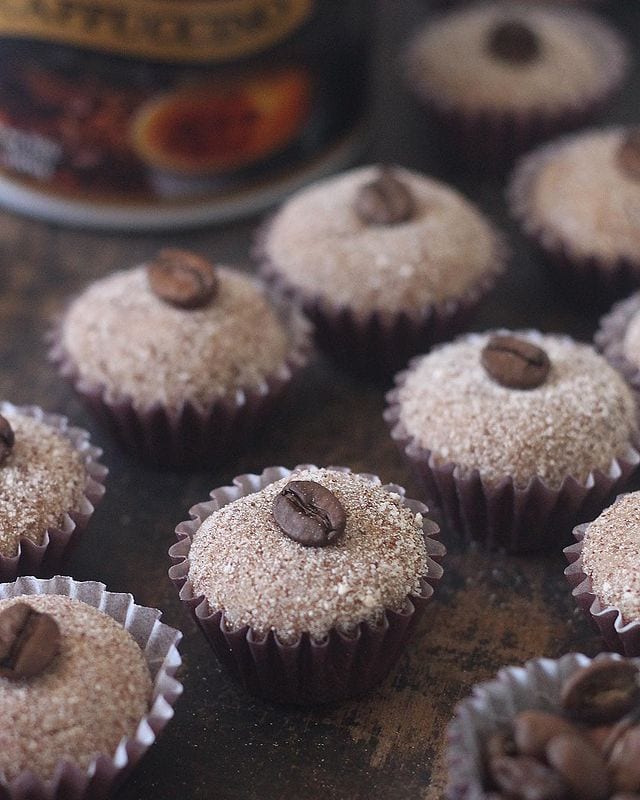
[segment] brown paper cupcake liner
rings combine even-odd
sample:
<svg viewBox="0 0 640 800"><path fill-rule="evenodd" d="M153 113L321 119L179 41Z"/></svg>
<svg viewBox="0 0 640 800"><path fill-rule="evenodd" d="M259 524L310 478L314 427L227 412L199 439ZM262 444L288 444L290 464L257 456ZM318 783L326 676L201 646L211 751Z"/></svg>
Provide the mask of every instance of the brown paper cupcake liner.
<svg viewBox="0 0 640 800"><path fill-rule="evenodd" d="M543 107L535 107L525 110L502 110L496 107L476 110L462 108L435 85L425 83L421 75L419 63L419 35L408 45L404 62L406 82L436 124L442 143L454 158L484 171L499 170L536 144L559 134L582 127L600 114L621 86L628 72L630 61L626 44L614 29L591 13L575 8L554 8L554 13L570 17L572 26L597 50L602 67L600 81L588 96L577 98L553 110Z"/></svg>
<svg viewBox="0 0 640 800"><path fill-rule="evenodd" d="M173 715L173 706L182 692L182 686L174 677L182 661L176 647L183 634L159 621L161 611L135 605L131 594L107 592L102 582L77 582L67 577L57 576L46 581L30 577L19 578L15 583L0 584L0 600L22 595L59 594L82 601L108 614L131 634L142 650L150 670L153 683L153 692L149 711L140 721L133 736L122 738L114 753L99 754L85 770L65 759L60 762L52 779L45 782L28 770L9 783L0 777L0 797L10 800L100 800L108 796L115 787L120 784L151 745Z"/></svg>
<svg viewBox="0 0 640 800"><path fill-rule="evenodd" d="M607 305L614 299L626 296L640 286L640 257L636 260L620 257L608 259L579 252L536 217L535 209L532 202L534 180L548 162L559 154L565 146L574 141L574 135L569 135L550 143L525 156L516 166L508 191L508 198L511 214L521 225L525 233L533 243L545 256L543 262L548 269L550 275L569 297L579 305L589 304L595 306Z"/></svg>
<svg viewBox="0 0 640 800"><path fill-rule="evenodd" d="M509 257L509 249L503 236L494 229L495 250L491 262L491 271L466 290L461 296L430 305L422 309L393 312L372 311L368 314L359 313L345 305L335 306L321 296L308 294L288 281L265 253L264 242L269 221L257 233L254 254L260 262L261 275L276 296L301 307L314 324L317 344L345 370L373 379L387 379L404 366L412 356L428 350L432 345L449 339L464 327L486 295L490 292L505 268Z"/></svg>
<svg viewBox="0 0 640 800"><path fill-rule="evenodd" d="M624 457L613 459L607 471L593 470L583 482L568 475L556 489L535 475L524 488L517 485L511 475L496 483L485 482L478 469L467 470L460 464L440 461L434 452L421 446L407 431L400 419L399 393L409 373L405 371L396 376L396 388L386 394L388 406L383 416L390 428L391 435L424 488L426 498L442 511L450 528L462 534L467 541L475 541L490 549L503 548L512 553L537 551L563 546L569 539L570 531L577 522L589 519L598 514L622 488L640 463L639 441L631 441Z"/></svg>
<svg viewBox="0 0 640 800"><path fill-rule="evenodd" d="M590 523L584 523L574 528L573 533L576 543L567 547L563 551L569 564L565 571L565 575L572 589L572 594L579 608L587 614L605 642L607 650L618 652L630 657L640 655L640 619L625 623L621 612L617 607L604 605L594 592L591 578L584 572L582 560L583 539Z"/></svg>
<svg viewBox="0 0 640 800"><path fill-rule="evenodd" d="M263 636L248 626L232 631L223 611L210 608L204 596L196 596L189 578L189 553L193 536L206 518L219 508L239 498L261 490L266 486L291 474L293 470L270 466L259 475L248 474L235 477L233 486L222 487L211 491L212 500L190 508L191 520L180 523L175 530L179 540L168 552L175 563L168 573L180 592L180 598L188 607L220 660L248 692L279 703L306 705L333 702L365 694L384 678L396 661L415 627L442 574L438 561L445 555L445 548L431 537L438 535L439 527L425 516L424 525L428 571L421 579L421 593L408 595L402 611L386 610L379 626L359 623L350 637L333 628L323 640L316 640L304 632L294 644L284 644L273 631ZM416 513L426 513L426 506L416 501L404 499L404 504ZM381 487L404 496L404 489L392 484ZM314 467L301 464L297 469ZM375 476L365 475L370 479L378 481Z"/></svg>
<svg viewBox="0 0 640 800"><path fill-rule="evenodd" d="M609 312L600 320L599 328L594 337L594 344L612 366L621 373L637 395L640 394L640 369L629 361L624 354L624 340L627 329L631 321L640 311L640 293L636 293L630 297L614 305Z"/></svg>
<svg viewBox="0 0 640 800"><path fill-rule="evenodd" d="M291 350L286 360L276 372L265 377L259 386L246 389L235 389L202 408L186 400L179 409L168 409L158 402L145 407L139 405L129 396L112 396L104 385L89 383L81 377L76 366L62 344L61 323L51 332L49 359L56 364L62 376L66 378L89 410L125 451L151 465L160 468L193 469L217 465L232 458L242 450L265 421L295 376L308 362L311 352L311 325L296 308L281 306L277 310L287 325L291 338Z"/></svg>
<svg viewBox="0 0 640 800"><path fill-rule="evenodd" d="M35 406L16 406L6 401L0 403L0 414L15 412L34 418L54 428L67 438L80 454L86 471L86 479L83 497L78 508L70 509L64 515L59 526L47 528L39 545L24 536L19 539L17 555L9 557L0 554L0 582L10 581L21 575L47 576L59 571L73 550L105 492L104 483L109 470L98 461L102 453L101 449L91 445L88 432L82 429L70 426L66 417L47 413Z"/></svg>
<svg viewBox="0 0 640 800"><path fill-rule="evenodd" d="M552 712L560 708L560 696L563 683L578 670L590 665L593 660L582 654L570 653L558 659L539 658L528 661L522 666L510 666L501 669L494 680L474 685L471 695L457 705L454 716L447 729L447 755L448 777L446 796L448 800L479 800L495 796L488 791L483 756L486 741L493 734L504 730L519 712L530 709ZM599 654L593 661L616 660L621 657L613 654Z"/></svg>

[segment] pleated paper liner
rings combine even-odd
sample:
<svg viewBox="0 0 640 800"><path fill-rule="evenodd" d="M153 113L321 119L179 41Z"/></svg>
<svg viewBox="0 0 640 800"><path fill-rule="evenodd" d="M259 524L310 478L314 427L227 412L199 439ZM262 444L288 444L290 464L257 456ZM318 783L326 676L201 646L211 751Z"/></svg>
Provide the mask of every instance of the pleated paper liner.
<svg viewBox="0 0 640 800"><path fill-rule="evenodd" d="M135 605L130 594L107 592L103 584L91 581L77 582L67 577L57 576L48 580L39 580L32 577L19 578L15 583L0 584L0 600L22 595L59 594L82 601L108 614L130 633L142 650L151 673L153 688L149 711L139 722L133 736L122 738L114 753L99 754L85 770L67 760L61 760L52 779L46 782L27 770L9 783L0 778L0 796L5 800L103 800L121 783L152 744L173 715L173 706L182 692L182 685L175 679L175 674L182 661L176 647L182 634L159 621L160 611Z"/></svg>
<svg viewBox="0 0 640 800"><path fill-rule="evenodd" d="M581 557L585 533L590 523L585 523L575 527L573 533L576 543L565 548L564 553L569 564L565 571L565 575L572 589L572 594L577 604L590 618L592 623L602 636L607 650L618 652L628 656L640 656L640 620L625 622L619 609L613 606L604 605L593 590L591 578L584 572Z"/></svg>
<svg viewBox="0 0 640 800"><path fill-rule="evenodd" d="M640 391L640 369L629 361L624 354L624 340L629 324L636 315L640 313L640 293L637 293L615 304L608 313L600 320L599 328L594 337L594 344L612 366L619 371L634 390L637 396Z"/></svg>
<svg viewBox="0 0 640 800"><path fill-rule="evenodd" d="M555 140L525 156L516 166L508 191L509 206L512 216L519 221L525 233L543 255L542 263L547 267L550 276L563 291L569 301L580 307L587 305L597 308L607 307L613 300L624 297L640 286L640 258L614 257L606 259L593 254L582 253L545 225L543 220L538 219L533 202L533 189L534 183L541 170L578 136L586 135L582 132Z"/></svg>
<svg viewBox="0 0 640 800"><path fill-rule="evenodd" d="M91 518L95 507L103 497L105 489L103 484L108 473L107 468L98 461L103 451L91 445L87 431L69 425L67 417L46 413L37 406L16 406L7 402L0 402L0 414L15 412L35 419L50 426L66 437L81 456L86 473L84 493L79 507L70 509L65 514L59 527L50 527L44 531L42 542L38 544L23 536L19 541L17 554L11 557L0 554L0 582L13 580L19 575L47 576L59 571L70 555Z"/></svg>
<svg viewBox="0 0 640 800"><path fill-rule="evenodd" d="M421 578L421 593L408 595L404 607L399 611L387 609L379 626L361 622L350 637L333 628L323 640L315 640L304 632L294 644L283 644L272 630L265 636L246 626L239 630L230 629L223 611L211 608L204 597L196 596L188 577L190 548L193 537L204 520L219 508L239 498L259 491L268 485L290 475L293 471L280 467L269 467L260 475L249 474L236 477L233 485L211 491L212 500L195 506L190 511L192 519L182 523L175 529L179 540L169 551L175 563L168 573L180 592L180 598L188 607L220 660L248 692L279 703L305 705L333 702L365 694L384 678L396 661L415 627L442 574L442 569L437 562L445 555L445 548L432 538L438 534L438 526L425 517L423 526L428 557L428 573ZM422 503L404 498L403 503L416 513L426 513L427 509ZM381 487L404 497L404 489L391 484ZM314 467L302 465L296 469ZM376 476L364 476L377 481Z"/></svg>
<svg viewBox="0 0 640 800"><path fill-rule="evenodd" d="M288 281L266 254L264 244L268 222L257 233L254 255L260 262L261 275L276 297L289 301L302 308L314 325L317 344L343 369L368 379L387 380L413 356L429 349L432 345L449 339L463 329L484 298L492 289L505 268L509 257L509 250L502 235L494 230L495 249L490 271L458 297L431 304L424 308L395 312L376 310L362 314L345 305L335 306L320 295L309 295Z"/></svg>
<svg viewBox="0 0 640 800"><path fill-rule="evenodd" d="M545 658L532 659L523 666L510 666L501 669L494 680L475 685L471 694L457 705L454 716L447 729L447 753L448 779L446 794L447 800L481 800L494 796L487 788L487 778L484 765L484 747L488 738L494 733L504 731L519 712L532 709L550 712L560 709L560 694L563 683L578 670L590 665L593 660L582 654L570 653L556 660ZM621 658L613 654L600 654L593 661Z"/></svg>
<svg viewBox="0 0 640 800"><path fill-rule="evenodd" d="M214 466L231 459L251 442L252 438L264 424L274 407L283 397L294 376L306 365L311 353L311 325L296 308L281 305L277 310L287 326L291 340L291 348L286 360L274 373L266 376L259 386L247 389L235 388L202 408L188 401L177 409L166 408L159 402L143 408L130 396L111 396L105 386L89 383L80 376L78 369L62 345L60 325L52 332L49 356L93 415L127 453L156 468L195 469Z"/></svg>
<svg viewBox="0 0 640 800"><path fill-rule="evenodd" d="M562 547L570 538L570 533L575 524L597 515L622 488L640 463L637 441L631 442L625 456L612 460L607 471L593 470L583 482L568 474L559 487L550 487L542 478L534 477L524 487L516 484L512 476L507 476L497 483L486 482L477 469L465 470L463 466L452 462L443 462L431 451L422 447L407 431L400 420L399 394L408 374L405 370L396 377L396 388L387 394L388 406L383 415L390 428L391 436L405 457L424 489L426 498L442 511L449 527L462 534L467 541L474 541L489 549L501 548L513 553L530 552Z"/></svg>
<svg viewBox="0 0 640 800"><path fill-rule="evenodd" d="M435 127L443 147L453 160L483 172L501 171L508 167L516 157L541 142L565 132L581 128L600 114L621 86L629 71L629 57L625 43L613 28L591 13L573 8L553 6L553 14L570 19L573 29L580 32L594 49L601 65L598 83L585 96L573 98L571 102L564 101L555 108L536 106L526 109L502 109L496 106L479 109L464 108L432 82L426 83L420 71L420 33L408 45L404 59L406 83L426 110ZM491 7L501 3L470 3ZM511 2L502 4L510 11Z"/></svg>

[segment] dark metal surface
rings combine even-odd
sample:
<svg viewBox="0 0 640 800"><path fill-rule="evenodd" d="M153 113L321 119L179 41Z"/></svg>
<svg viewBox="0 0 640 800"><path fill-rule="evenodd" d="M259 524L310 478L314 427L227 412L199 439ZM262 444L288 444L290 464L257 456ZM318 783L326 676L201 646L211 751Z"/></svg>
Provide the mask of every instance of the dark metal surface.
<svg viewBox="0 0 640 800"><path fill-rule="evenodd" d="M365 700L312 711L288 710L250 699L226 677L178 600L166 574L175 524L186 517L188 508L237 474L273 464L344 464L405 485L412 497L419 493L382 423L383 389L358 383L320 359L298 384L289 404L283 407L249 453L217 470L188 476L145 470L119 453L87 415L45 359L44 335L52 316L63 307L65 299L93 279L152 255L160 244L182 245L251 270L248 254L253 221L224 228L161 236L112 235L66 230L0 213L0 396L18 403L36 403L48 410L61 411L92 431L94 440L105 447L105 460L111 469L106 496L68 569L76 579L102 579L112 591L131 591L139 603L163 608L165 621L184 630L184 693L171 724L118 795L122 800L195 798L275 800L279 798L439 798L443 784L443 732L456 701L478 680L490 677L501 665L578 649L593 654L600 644L574 606L562 574L562 555L513 558L463 550L450 540L443 581L416 637L395 671L375 693ZM598 317L575 298L570 306L547 279L540 262L505 216L502 180L481 180L450 167L437 155L420 109L402 87L396 59L400 43L427 13L427 3L416 0L385 0L379 7L371 159L398 162L450 180L473 198L512 236L514 265L473 323L476 330L492 326L533 326L590 339ZM640 40L640 8L635 0L612 0L606 10L637 47ZM636 120L639 83L639 72L609 114L611 120Z"/></svg>

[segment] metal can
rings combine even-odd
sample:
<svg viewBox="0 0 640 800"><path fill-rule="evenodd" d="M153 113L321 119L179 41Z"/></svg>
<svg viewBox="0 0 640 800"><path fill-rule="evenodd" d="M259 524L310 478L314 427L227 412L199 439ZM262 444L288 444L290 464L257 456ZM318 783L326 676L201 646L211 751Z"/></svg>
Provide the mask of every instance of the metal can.
<svg viewBox="0 0 640 800"><path fill-rule="evenodd" d="M0 0L0 203L14 210L64 223L115 228L163 228L225 220L256 211L301 184L346 164L358 149L366 106L366 80L371 8L367 0L105 0Z"/></svg>

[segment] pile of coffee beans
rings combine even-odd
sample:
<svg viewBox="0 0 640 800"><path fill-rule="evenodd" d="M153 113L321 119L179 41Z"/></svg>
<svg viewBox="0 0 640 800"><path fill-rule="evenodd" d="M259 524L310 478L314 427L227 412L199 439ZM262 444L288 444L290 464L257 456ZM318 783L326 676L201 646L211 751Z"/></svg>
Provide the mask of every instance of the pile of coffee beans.
<svg viewBox="0 0 640 800"><path fill-rule="evenodd" d="M608 659L596 662L572 675L562 686L559 709L555 711L525 710L516 715L509 729L498 732L488 739L485 750L486 775L491 797L515 800L640 800L640 671L632 661Z"/></svg>

